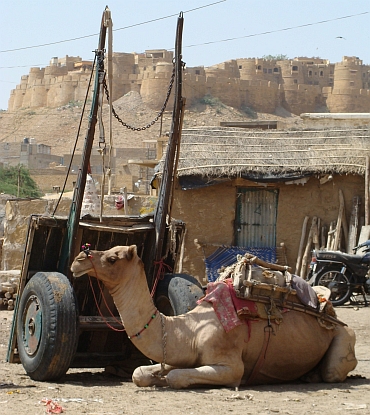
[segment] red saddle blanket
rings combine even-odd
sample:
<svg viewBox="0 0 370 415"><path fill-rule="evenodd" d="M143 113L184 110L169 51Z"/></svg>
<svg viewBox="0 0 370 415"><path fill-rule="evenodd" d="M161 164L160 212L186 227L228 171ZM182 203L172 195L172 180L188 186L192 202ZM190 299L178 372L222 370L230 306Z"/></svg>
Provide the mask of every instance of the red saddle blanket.
<svg viewBox="0 0 370 415"><path fill-rule="evenodd" d="M224 281L218 282L212 282L208 283L205 297L199 300L198 303L205 301L212 303L214 310L224 329L227 332L240 325L248 323L249 319L240 319L238 315L243 315L244 317L257 318L259 315L257 304L253 301L236 297L233 285L231 279L225 279Z"/></svg>

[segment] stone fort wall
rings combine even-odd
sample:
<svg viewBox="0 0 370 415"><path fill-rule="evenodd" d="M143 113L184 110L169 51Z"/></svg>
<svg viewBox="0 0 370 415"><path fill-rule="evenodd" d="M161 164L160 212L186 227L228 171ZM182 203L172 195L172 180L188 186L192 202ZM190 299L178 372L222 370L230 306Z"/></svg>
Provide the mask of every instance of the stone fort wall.
<svg viewBox="0 0 370 415"><path fill-rule="evenodd" d="M297 115L306 112L370 112L370 65L364 65L360 58L344 56L341 62L333 64L327 60L316 58L296 58L292 60L270 60L251 58L230 60L210 67L195 67L185 68L183 80L183 94L186 98L188 107L207 95L219 98L222 102L232 107L241 109L248 107L256 111L273 113L279 105ZM22 76L20 84L11 93L8 105L9 112L21 108L56 107L64 105L71 101L84 101L90 77L92 62L83 60L79 57L67 56L63 58L52 58L50 65L45 68L31 68L28 75ZM132 53L113 53L113 101L131 91L136 91L140 93L144 102L151 108L158 110L162 107L167 91L173 68L173 52L165 50L149 50L142 54Z"/></svg>

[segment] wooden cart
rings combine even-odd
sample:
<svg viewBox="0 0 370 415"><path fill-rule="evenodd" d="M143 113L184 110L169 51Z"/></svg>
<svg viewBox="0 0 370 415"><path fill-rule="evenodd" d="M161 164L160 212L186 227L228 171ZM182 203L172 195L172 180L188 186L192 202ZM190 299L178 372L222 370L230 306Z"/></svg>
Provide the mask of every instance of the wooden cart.
<svg viewBox="0 0 370 415"><path fill-rule="evenodd" d="M176 172L176 154L179 149L183 109L183 100L181 94L181 75L182 71L181 42L183 18L180 13L177 26L175 54L175 99L171 130L156 210L153 215L144 216L80 217L83 197L97 118L98 104L105 76L104 59L106 27L105 23L111 12L107 7L103 14L98 48L95 52L97 62L96 67L94 93L82 158L82 163L68 217L33 215L30 218L21 274L20 284L8 349L7 360L11 363L21 362L29 376L35 380L55 380L64 375L70 367L102 367L130 362L133 370L133 356L140 354L127 337L111 297L96 279L90 279L87 275L74 280L69 267L83 245L88 243L93 250L105 250L117 245L137 245L139 254L144 263L149 289L156 287L154 300L158 309L168 315L182 314L195 307L197 301L204 293L196 278L182 274L163 274L162 269L175 270L186 225L180 221L169 221L173 179Z"/></svg>

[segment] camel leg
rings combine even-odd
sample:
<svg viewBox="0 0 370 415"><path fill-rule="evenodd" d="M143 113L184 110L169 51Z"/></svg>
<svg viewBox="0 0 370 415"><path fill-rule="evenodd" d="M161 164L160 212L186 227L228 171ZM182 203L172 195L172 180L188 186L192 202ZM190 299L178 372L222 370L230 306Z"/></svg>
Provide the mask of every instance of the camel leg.
<svg viewBox="0 0 370 415"><path fill-rule="evenodd" d="M186 388L195 385L201 386L202 385L222 385L230 387L239 387L244 370L244 366L241 361L237 367L233 366L221 366L217 365L209 366L202 366L197 368L179 369L174 369L167 374L167 384L172 388L177 389Z"/></svg>
<svg viewBox="0 0 370 415"><path fill-rule="evenodd" d="M140 387L159 386L167 386L167 382L165 376L174 368L171 366L165 364L165 371L161 372L162 368L161 364L154 364L156 365L145 366L141 366L135 369L132 376L132 379L135 384Z"/></svg>
<svg viewBox="0 0 370 415"><path fill-rule="evenodd" d="M321 373L323 381L331 383L336 382L343 382L346 378L349 372L355 368L357 364L357 360L355 356L355 334L353 330L348 327L340 326L336 329L340 332L334 337L332 342L321 363Z"/></svg>

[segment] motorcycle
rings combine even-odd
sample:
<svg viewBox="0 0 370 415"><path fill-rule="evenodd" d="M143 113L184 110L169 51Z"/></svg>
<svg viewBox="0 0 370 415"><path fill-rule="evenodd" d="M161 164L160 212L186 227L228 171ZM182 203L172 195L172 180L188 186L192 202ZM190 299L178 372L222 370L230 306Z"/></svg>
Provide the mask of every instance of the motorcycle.
<svg viewBox="0 0 370 415"><path fill-rule="evenodd" d="M370 240L367 241L353 248L354 254L349 254L338 251L318 250L314 250L307 278L308 282L311 286L325 286L331 290L330 300L334 306L339 306L344 304L351 299L355 299L357 295L363 295L365 306L369 305L366 295L370 295ZM361 254L357 254L358 250L363 248Z"/></svg>

